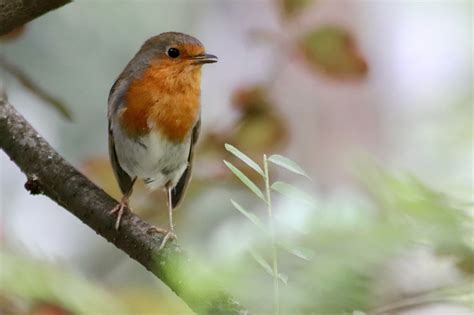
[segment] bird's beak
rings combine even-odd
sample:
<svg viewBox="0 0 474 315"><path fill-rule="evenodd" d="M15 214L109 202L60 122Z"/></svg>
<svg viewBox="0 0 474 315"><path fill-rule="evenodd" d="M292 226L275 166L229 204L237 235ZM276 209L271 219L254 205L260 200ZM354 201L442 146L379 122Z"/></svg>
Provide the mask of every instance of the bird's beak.
<svg viewBox="0 0 474 315"><path fill-rule="evenodd" d="M193 64L200 64L215 63L219 60L218 59L215 55L209 54L201 54L199 55L193 56L191 59L194 61Z"/></svg>

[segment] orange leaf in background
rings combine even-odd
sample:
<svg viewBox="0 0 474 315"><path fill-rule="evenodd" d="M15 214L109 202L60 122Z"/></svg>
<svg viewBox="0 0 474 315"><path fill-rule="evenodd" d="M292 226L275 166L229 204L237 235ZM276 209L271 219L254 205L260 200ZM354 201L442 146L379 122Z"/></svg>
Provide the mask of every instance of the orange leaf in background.
<svg viewBox="0 0 474 315"><path fill-rule="evenodd" d="M31 310L30 314L33 315L72 315L73 313L65 309L58 305L54 305L49 303L45 303L37 305L36 305L33 310Z"/></svg>
<svg viewBox="0 0 474 315"><path fill-rule="evenodd" d="M253 85L240 88L235 91L232 97L232 104L240 113L240 117L232 126L227 129L209 133L203 136L198 143L198 152L196 155L196 161L200 166L195 168L196 171L204 168L203 165L220 166L217 168L209 167L205 173L201 172L202 177L213 178L234 178L222 162L223 159L227 160L237 167L242 168L243 172L253 180L256 178L261 179L260 175L253 171L246 172L248 169L241 161L225 150L224 144L228 143L237 147L247 154L250 158L260 162L264 153L279 151L285 146L289 138L288 129L285 118L280 114L267 88L262 85Z"/></svg>
<svg viewBox="0 0 474 315"><path fill-rule="evenodd" d="M241 111L241 116L240 120L237 124L238 128L234 129L232 135L226 139L225 143L231 143L245 150L258 153L259 159L263 153L274 150L284 143L287 138L287 134L286 125L283 118L279 113L270 96L269 92L265 86L256 85L238 89L234 94L232 100L235 107Z"/></svg>
<svg viewBox="0 0 474 315"><path fill-rule="evenodd" d="M271 106L270 102L268 98L267 92L263 86L252 86L239 89L235 91L232 97L232 104L238 109L244 112L253 112L258 111Z"/></svg>
<svg viewBox="0 0 474 315"><path fill-rule="evenodd" d="M309 5L313 0L279 0L280 10L281 8L281 13L284 18L291 18L298 14L299 13Z"/></svg>
<svg viewBox="0 0 474 315"><path fill-rule="evenodd" d="M353 38L347 31L339 27L333 26L324 26L308 32L303 37L301 42L306 60L318 70L330 76L338 78L360 78L365 77L368 71L368 67L366 62L357 49Z"/></svg>
<svg viewBox="0 0 474 315"><path fill-rule="evenodd" d="M115 178L113 172L109 159L105 156L97 157L88 159L82 162L80 169L87 177L106 192L118 200L121 196L121 193Z"/></svg>

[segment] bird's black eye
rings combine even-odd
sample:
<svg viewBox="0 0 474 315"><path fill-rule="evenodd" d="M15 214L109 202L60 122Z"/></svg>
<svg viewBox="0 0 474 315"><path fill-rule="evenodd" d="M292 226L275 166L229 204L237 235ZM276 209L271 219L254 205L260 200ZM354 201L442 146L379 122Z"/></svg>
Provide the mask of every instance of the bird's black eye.
<svg viewBox="0 0 474 315"><path fill-rule="evenodd" d="M167 55L171 58L176 58L180 56L180 51L176 48L169 48L167 52Z"/></svg>

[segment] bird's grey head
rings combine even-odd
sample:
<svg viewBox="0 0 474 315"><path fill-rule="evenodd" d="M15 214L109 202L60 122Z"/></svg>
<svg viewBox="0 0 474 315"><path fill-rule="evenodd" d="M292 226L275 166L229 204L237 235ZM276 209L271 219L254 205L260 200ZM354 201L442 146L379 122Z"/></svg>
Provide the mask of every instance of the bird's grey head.
<svg viewBox="0 0 474 315"><path fill-rule="evenodd" d="M193 64L200 65L207 63L212 63L217 62L217 57L206 53L204 45L196 38L186 34L177 32L166 32L150 38L143 44L138 54L142 54L165 60L175 60L176 62L181 61L190 60Z"/></svg>

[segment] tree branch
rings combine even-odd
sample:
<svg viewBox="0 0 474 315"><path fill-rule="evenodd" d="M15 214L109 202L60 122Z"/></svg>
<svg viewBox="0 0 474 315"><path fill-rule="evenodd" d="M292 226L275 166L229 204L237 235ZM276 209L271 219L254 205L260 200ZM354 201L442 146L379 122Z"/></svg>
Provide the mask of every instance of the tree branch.
<svg viewBox="0 0 474 315"><path fill-rule="evenodd" d="M60 7L72 1L70 0L0 0L0 35L3 35L49 11Z"/></svg>
<svg viewBox="0 0 474 315"><path fill-rule="evenodd" d="M49 197L81 220L96 232L144 266L161 280L198 314L249 314L243 307L219 287L208 273L191 262L180 247L171 241L161 252L159 248L163 235L156 233L147 233L151 225L129 212L122 217L120 231L114 229L115 217L108 214L109 210L115 206L117 202L81 174L60 156L9 103L5 96L0 92L0 146L17 166L27 175L28 180L25 186L32 194L40 193Z"/></svg>

